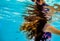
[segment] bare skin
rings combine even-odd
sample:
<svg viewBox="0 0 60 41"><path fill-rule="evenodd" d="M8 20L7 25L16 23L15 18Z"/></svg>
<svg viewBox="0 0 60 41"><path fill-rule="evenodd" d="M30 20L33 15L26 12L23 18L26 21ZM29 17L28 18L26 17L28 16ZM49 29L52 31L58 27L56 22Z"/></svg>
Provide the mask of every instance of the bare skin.
<svg viewBox="0 0 60 41"><path fill-rule="evenodd" d="M50 32L55 34L60 35L60 30L59 30L52 26L48 26L45 30L45 32Z"/></svg>

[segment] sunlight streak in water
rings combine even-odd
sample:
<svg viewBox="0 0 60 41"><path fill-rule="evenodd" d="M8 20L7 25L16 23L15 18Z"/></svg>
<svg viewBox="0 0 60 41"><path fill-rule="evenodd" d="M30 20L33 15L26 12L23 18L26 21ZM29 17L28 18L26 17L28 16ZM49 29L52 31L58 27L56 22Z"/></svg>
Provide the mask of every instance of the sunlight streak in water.
<svg viewBox="0 0 60 41"><path fill-rule="evenodd" d="M14 15L19 15L21 14L17 12L13 12Z"/></svg>
<svg viewBox="0 0 60 41"><path fill-rule="evenodd" d="M24 0L18 0L16 1L22 2L26 1Z"/></svg>

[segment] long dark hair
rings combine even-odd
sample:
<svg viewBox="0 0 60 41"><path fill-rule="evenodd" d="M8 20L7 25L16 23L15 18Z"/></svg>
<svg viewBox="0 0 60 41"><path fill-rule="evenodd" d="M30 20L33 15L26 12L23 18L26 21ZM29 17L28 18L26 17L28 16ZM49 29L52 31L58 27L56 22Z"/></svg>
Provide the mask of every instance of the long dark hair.
<svg viewBox="0 0 60 41"><path fill-rule="evenodd" d="M43 41L43 39L41 39L43 34L44 34L43 29L45 25L47 23L47 19L44 17L44 13L42 11L43 10L43 6L42 5L40 5L38 3L36 3L37 4L32 7L32 5L30 6L30 8L33 8L34 10L28 10L28 13L30 16L27 16L25 17L25 20L27 20L28 22L34 22L35 20L38 20L36 23L32 23L33 25L30 24L30 23L29 23L29 26L28 23L24 24L21 28L21 30L25 30L26 32L28 32L28 36L31 40L33 37L35 37L35 41L39 41L42 40ZM31 15L35 15L35 16L31 16ZM40 1L40 0L37 0L37 1ZM32 12L32 13L29 13ZM36 17L38 17L36 18ZM38 19L37 19L38 18ZM27 25L26 25L27 24ZM28 25L28 26L27 25Z"/></svg>
<svg viewBox="0 0 60 41"><path fill-rule="evenodd" d="M43 29L45 25L47 22L47 21L46 17L43 16L45 16L43 12L42 13L43 9L43 6L38 4L37 2L41 1L39 0L37 0L36 5L37 10L39 13L37 15L42 18L44 19L41 19L37 22L39 23L36 28L36 32L37 36L35 37L35 41L40 41L40 40L44 41L44 39L42 39L43 33L44 35Z"/></svg>

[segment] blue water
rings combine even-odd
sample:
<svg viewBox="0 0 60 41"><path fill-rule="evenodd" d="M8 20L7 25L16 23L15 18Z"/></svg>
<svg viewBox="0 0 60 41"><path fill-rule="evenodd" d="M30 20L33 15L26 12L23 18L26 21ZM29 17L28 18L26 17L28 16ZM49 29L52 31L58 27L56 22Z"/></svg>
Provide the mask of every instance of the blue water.
<svg viewBox="0 0 60 41"><path fill-rule="evenodd" d="M22 25L24 20L22 16L23 15L25 14L27 8L26 7L30 4L35 4L29 0L0 0L0 41L28 41L26 38L25 34L19 31L20 25ZM57 13L53 16L52 20L54 21L50 24L60 30L60 16L59 18L60 14L58 13ZM46 3L50 5L56 4L55 3L60 4L60 0L46 0ZM52 33L52 37L51 41L60 41L60 36L53 34ZM53 3L51 3L52 1Z"/></svg>

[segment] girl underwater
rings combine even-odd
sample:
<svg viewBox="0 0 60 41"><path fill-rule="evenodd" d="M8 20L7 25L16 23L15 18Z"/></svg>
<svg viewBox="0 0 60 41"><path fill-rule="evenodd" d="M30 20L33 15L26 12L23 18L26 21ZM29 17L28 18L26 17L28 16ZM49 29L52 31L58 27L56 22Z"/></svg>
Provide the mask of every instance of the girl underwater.
<svg viewBox="0 0 60 41"><path fill-rule="evenodd" d="M59 10L54 8L54 7L47 5L44 0L31 0L36 3L35 4L33 7L31 4L31 8L35 9L33 10L28 10L28 12L29 16L25 16L25 18L24 16L25 22L20 29L22 31L28 32L27 33L27 35L29 39L32 39L34 37L35 38L34 41L48 41L46 40L51 41L50 38L51 40L51 33L53 33L59 35L60 35L60 30L58 30L54 27L49 24L48 22L51 18L51 17L54 12L58 12ZM57 5L56 3L55 5Z"/></svg>

